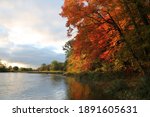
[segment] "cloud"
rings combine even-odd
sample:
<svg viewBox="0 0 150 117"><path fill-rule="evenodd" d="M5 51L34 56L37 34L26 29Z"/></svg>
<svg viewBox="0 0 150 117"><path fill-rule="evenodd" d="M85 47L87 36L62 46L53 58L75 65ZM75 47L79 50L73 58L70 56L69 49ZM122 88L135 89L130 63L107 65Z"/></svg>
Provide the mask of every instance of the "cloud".
<svg viewBox="0 0 150 117"><path fill-rule="evenodd" d="M30 44L34 44L38 45L40 41L40 45L44 44L45 41L50 40L64 41L64 40L67 41L66 39L64 26L65 22L59 15L60 10L60 6L55 8L54 3L57 7L57 2L53 2L46 0L43 1L39 0L16 0L18 2L15 2L15 0L2 0L3 1L1 4L3 3L4 4L2 8L0 8L0 23L4 25L3 26L9 29L9 35L11 39L11 41L17 44L17 42L20 44L24 44L24 42L26 42ZM53 41L52 42L48 44L52 45L50 44L55 42L54 41ZM31 39L32 37L32 41Z"/></svg>
<svg viewBox="0 0 150 117"><path fill-rule="evenodd" d="M50 61L54 60L54 59L62 61L64 61L64 52L62 51L62 47L65 43L67 41L65 25L65 20L62 19L59 15L60 9L61 11L62 0L53 1L51 0L1 0L0 7L0 59L4 59L10 63L17 63L29 65L36 66L42 63L50 63Z"/></svg>
<svg viewBox="0 0 150 117"><path fill-rule="evenodd" d="M42 63L46 63L47 64L51 63L52 60L55 60L64 61L65 57L64 54L58 54L53 51L52 52L52 48L45 48L39 49L41 48L32 47L28 45L24 46L15 46L11 48L5 52L3 51L6 51L6 48L0 48L3 52L1 52L2 58L0 59L7 61L7 63L18 63L22 64L21 63L29 67L29 66L36 67L40 66Z"/></svg>

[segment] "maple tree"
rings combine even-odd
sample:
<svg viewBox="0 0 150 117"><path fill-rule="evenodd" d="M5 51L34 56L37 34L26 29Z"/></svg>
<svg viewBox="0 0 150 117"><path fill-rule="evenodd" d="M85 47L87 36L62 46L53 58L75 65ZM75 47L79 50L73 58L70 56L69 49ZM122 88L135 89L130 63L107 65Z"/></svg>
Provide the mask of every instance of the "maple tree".
<svg viewBox="0 0 150 117"><path fill-rule="evenodd" d="M113 61L120 60L117 55L120 53L119 56L124 50L128 57L121 60L124 64L127 61L133 61L143 72L144 70L142 62L146 60L149 61L149 50L148 52L149 45L145 44L150 41L142 37L146 33L140 29L141 26L149 28L149 5L146 4L146 1L136 0L129 0L131 1L123 0L65 0L61 15L62 17L66 17L67 19L66 27L68 27L68 36L71 36L73 31L77 31L76 35L72 41L71 46L71 53L68 58L68 67L67 65L68 70L73 72L78 71L80 72L90 70L92 69L93 63L98 60L100 61L105 60L112 62ZM136 53L137 50L140 53ZM142 56L144 59L141 60ZM146 34L149 35L149 32ZM124 57L126 56L121 56Z"/></svg>

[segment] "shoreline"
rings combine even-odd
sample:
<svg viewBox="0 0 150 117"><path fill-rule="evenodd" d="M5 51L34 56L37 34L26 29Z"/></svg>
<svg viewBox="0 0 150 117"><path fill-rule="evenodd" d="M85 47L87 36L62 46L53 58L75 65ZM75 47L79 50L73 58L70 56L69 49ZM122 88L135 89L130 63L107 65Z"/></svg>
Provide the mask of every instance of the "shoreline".
<svg viewBox="0 0 150 117"><path fill-rule="evenodd" d="M62 71L16 71L12 72L14 71L10 72L9 71L7 72L0 72L1 73L29 73L42 74L62 74L63 76L64 72Z"/></svg>

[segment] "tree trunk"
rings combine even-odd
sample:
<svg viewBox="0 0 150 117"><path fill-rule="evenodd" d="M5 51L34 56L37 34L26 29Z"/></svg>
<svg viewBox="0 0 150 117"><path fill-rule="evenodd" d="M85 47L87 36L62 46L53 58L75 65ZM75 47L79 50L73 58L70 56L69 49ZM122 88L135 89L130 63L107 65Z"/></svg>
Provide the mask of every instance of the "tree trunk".
<svg viewBox="0 0 150 117"><path fill-rule="evenodd" d="M129 44L127 40L126 40L124 35L122 31L111 15L108 13L109 16L112 22L112 24L114 28L114 29L118 31L121 39L124 43L125 42L126 45L128 50L131 54L131 55L135 60L139 67L140 70L141 68L142 73L145 75L146 72L145 72L144 68L141 63L139 59L136 55L133 49L132 50L132 45L131 47L130 42Z"/></svg>

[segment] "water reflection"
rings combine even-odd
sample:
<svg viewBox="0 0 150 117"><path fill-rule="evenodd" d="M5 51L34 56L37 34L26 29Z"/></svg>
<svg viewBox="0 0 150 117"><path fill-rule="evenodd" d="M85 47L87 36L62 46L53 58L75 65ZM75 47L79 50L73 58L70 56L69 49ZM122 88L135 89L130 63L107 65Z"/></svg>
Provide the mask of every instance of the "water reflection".
<svg viewBox="0 0 150 117"><path fill-rule="evenodd" d="M90 94L90 89L88 85L87 84L83 84L80 82L76 80L78 79L72 78L68 78L68 83L67 81L68 85L68 94L71 100L72 99L76 99L74 100L79 99L88 99Z"/></svg>
<svg viewBox="0 0 150 117"><path fill-rule="evenodd" d="M94 100L105 99L109 99L109 97L100 86L100 84L98 84L95 82L91 82L91 80L82 79L78 78L71 78L71 77L67 79L68 87L68 93L69 99L76 100L92 100L90 99Z"/></svg>
<svg viewBox="0 0 150 117"><path fill-rule="evenodd" d="M0 99L19 99L17 100L26 99L34 99L42 100L46 99L53 100L60 99L58 100L71 99L75 100L88 99L109 99L109 95L105 95L108 93L103 93L104 90L101 88L101 84L95 82L91 82L90 80L75 78L69 78L71 77L66 78L66 77L61 75L43 74L37 74L17 73L0 73ZM107 83L103 83L102 85L106 84Z"/></svg>

